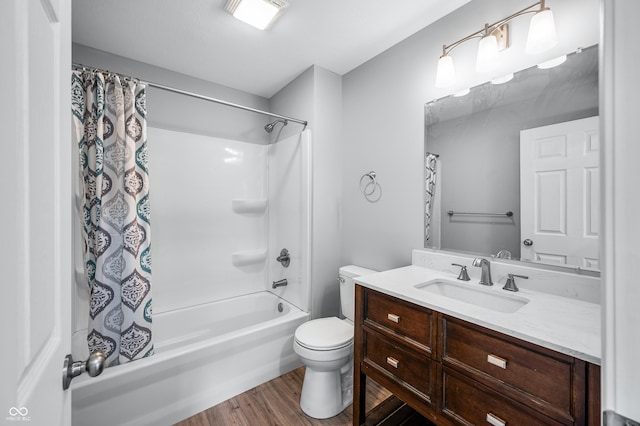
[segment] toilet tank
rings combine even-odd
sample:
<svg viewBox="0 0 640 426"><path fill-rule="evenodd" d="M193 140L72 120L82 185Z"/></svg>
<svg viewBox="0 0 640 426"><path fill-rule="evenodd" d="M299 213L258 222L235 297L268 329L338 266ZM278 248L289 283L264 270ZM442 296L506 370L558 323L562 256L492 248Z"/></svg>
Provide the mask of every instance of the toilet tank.
<svg viewBox="0 0 640 426"><path fill-rule="evenodd" d="M355 285L354 278L375 273L380 271L373 270L353 265L349 265L347 266L342 266L339 270L340 295L342 314L352 322L354 321L354 314L355 300L354 296L355 290Z"/></svg>

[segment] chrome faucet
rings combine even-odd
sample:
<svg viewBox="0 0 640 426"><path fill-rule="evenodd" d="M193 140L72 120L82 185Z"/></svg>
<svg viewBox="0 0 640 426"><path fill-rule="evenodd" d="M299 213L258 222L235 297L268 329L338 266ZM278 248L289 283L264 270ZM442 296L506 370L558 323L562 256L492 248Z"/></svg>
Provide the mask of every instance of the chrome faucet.
<svg viewBox="0 0 640 426"><path fill-rule="evenodd" d="M483 285L492 286L493 284L491 276L490 266L490 262L483 258L475 258L472 263L473 266L480 267L482 268L481 274L481 278L479 284Z"/></svg>
<svg viewBox="0 0 640 426"><path fill-rule="evenodd" d="M276 281L273 281L272 288L275 289L279 287L287 286L288 285L287 278Z"/></svg>

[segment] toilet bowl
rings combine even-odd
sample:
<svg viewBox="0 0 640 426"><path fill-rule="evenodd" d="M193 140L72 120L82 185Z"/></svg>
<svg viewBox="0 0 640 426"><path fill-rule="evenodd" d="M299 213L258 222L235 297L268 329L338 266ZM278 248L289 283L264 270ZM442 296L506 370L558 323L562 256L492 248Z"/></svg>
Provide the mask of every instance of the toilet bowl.
<svg viewBox="0 0 640 426"><path fill-rule="evenodd" d="M321 318L309 321L299 326L295 332L293 348L306 368L300 400L300 407L307 415L319 419L332 417L340 413L352 403L353 395L353 350L354 282L352 278L376 272L372 270L351 265L340 268L339 274L341 306L345 319L335 317Z"/></svg>

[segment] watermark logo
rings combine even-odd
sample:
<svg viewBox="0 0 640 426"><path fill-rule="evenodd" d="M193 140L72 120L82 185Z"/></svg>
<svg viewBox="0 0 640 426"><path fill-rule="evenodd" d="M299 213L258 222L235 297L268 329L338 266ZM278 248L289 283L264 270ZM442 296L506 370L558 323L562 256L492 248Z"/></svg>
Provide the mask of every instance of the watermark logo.
<svg viewBox="0 0 640 426"><path fill-rule="evenodd" d="M9 416L5 417L5 421L30 421L32 417L28 416L29 410L25 407L18 408L14 406L15 407L10 407L9 412Z"/></svg>

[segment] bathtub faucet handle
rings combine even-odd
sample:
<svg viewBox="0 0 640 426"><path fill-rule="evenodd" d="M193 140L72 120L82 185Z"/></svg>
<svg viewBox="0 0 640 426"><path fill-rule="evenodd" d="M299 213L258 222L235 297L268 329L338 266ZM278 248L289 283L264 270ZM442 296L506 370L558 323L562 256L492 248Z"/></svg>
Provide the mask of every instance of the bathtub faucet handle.
<svg viewBox="0 0 640 426"><path fill-rule="evenodd" d="M280 253L280 254L276 259L277 261L281 263L284 268L288 267L290 263L290 258L288 250L285 248L283 248Z"/></svg>
<svg viewBox="0 0 640 426"><path fill-rule="evenodd" d="M287 278L276 281L273 281L272 288L275 289L279 287L287 286L288 285Z"/></svg>

